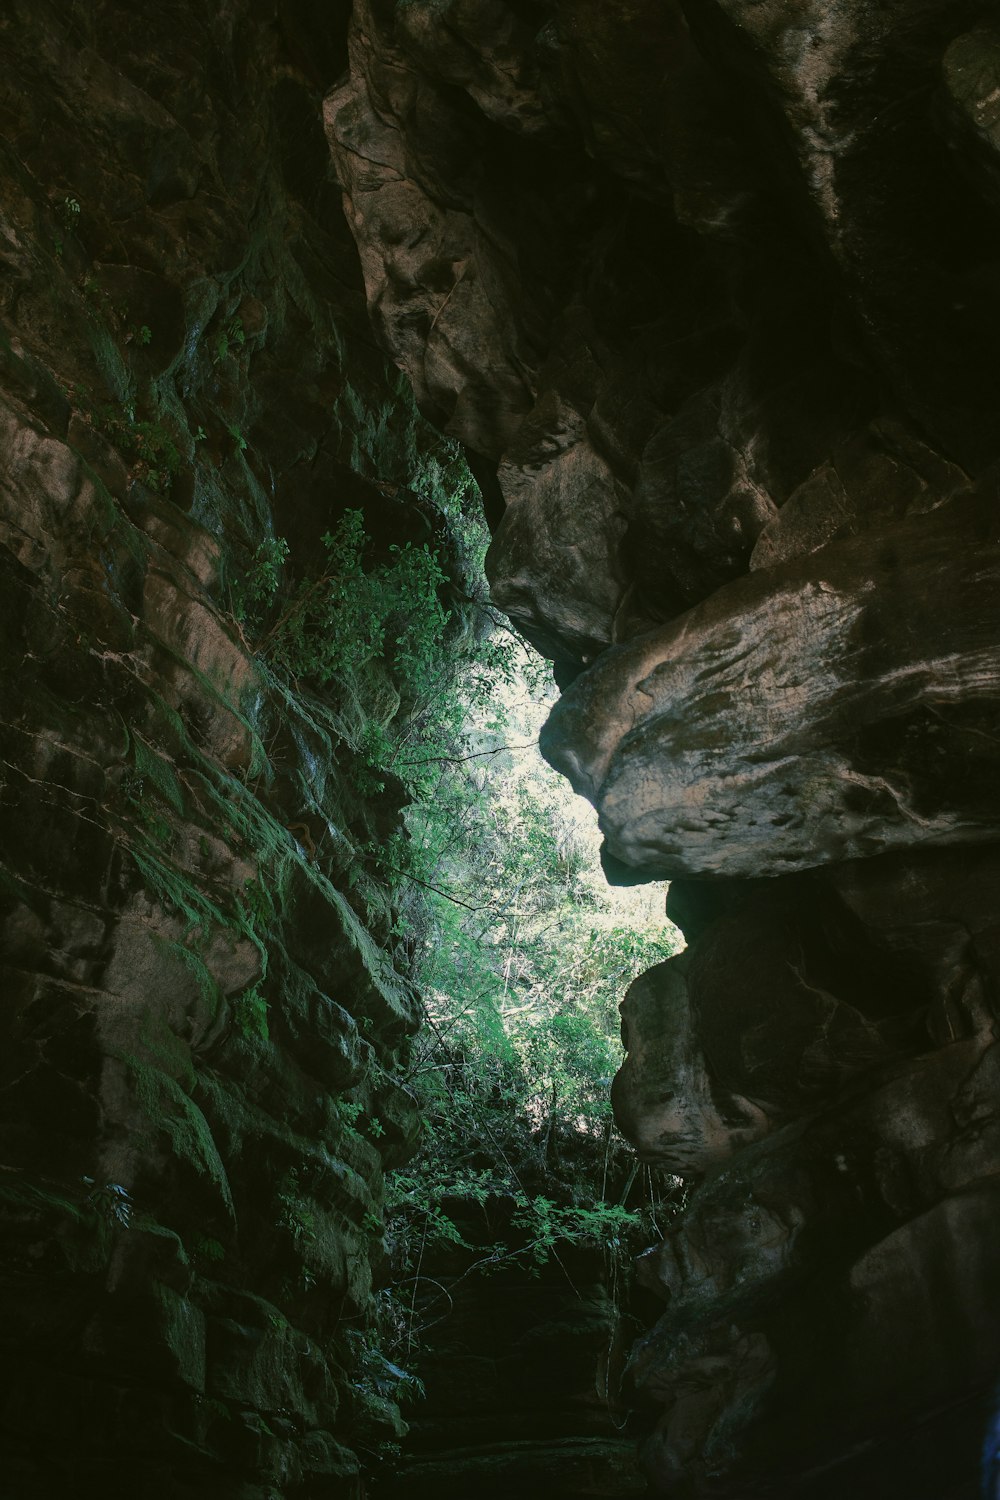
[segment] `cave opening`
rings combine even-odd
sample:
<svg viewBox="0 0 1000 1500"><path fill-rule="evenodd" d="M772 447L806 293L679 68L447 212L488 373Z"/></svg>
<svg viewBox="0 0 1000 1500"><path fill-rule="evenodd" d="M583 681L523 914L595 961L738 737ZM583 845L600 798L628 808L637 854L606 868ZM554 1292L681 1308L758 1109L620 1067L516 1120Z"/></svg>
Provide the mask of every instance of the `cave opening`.
<svg viewBox="0 0 1000 1500"><path fill-rule="evenodd" d="M4 0L0 39L0 1471L11 1500L359 1500L380 1495L684 1496L686 1500L995 1500L1000 1264L997 1248L1000 746L1000 365L1000 42L993 0L343 0ZM598 809L603 847L569 810L567 783Z"/></svg>
<svg viewBox="0 0 1000 1500"><path fill-rule="evenodd" d="M636 1493L642 1483L633 1457L638 1421L622 1388L627 1344L653 1301L631 1274L632 1256L659 1239L683 1200L682 1178L639 1162L614 1127L609 1088L622 1059L618 1000L637 975L684 945L665 917L663 884L614 890L602 875L595 815L541 759L537 733L556 696L546 664L493 613L488 631L454 685L460 708L448 741L412 753L432 769L406 814L420 898L401 907L426 1013L402 1080L416 1095L424 1130L414 1158L386 1179L386 1267L366 1355L368 1376L398 1401L409 1432L383 1441L386 1474L374 1476L375 1492L458 1497L474 1487L485 1494L604 1494Z"/></svg>

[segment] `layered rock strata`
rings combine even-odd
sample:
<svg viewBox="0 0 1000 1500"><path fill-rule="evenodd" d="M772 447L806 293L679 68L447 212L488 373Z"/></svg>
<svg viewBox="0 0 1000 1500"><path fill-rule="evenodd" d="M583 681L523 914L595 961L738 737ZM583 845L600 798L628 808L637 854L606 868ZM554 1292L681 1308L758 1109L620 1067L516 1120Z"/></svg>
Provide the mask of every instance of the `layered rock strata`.
<svg viewBox="0 0 1000 1500"><path fill-rule="evenodd" d="M327 126L376 328L432 420L467 444L497 524L488 565L496 601L554 661L566 692L544 735L546 753L600 809L611 879L672 878L671 912L689 935L689 952L636 981L622 1008L628 1057L615 1088L618 1117L645 1159L685 1172L697 1186L685 1217L643 1264L667 1311L634 1351L630 1380L649 1417L644 1459L653 1493L687 1496L973 1496L1000 1360L1000 1261L995 1242L998 834L997 463L1000 453L997 95L1000 45L993 8L982 3L823 4L569 0L357 0L350 32L350 75L327 98Z"/></svg>
<svg viewBox="0 0 1000 1500"><path fill-rule="evenodd" d="M0 180L3 332L0 341L0 611L3 623L0 911L4 997L0 1026L0 1302L0 1490L12 1497L361 1496L364 1468L403 1430L395 1405L366 1375L384 1169L407 1157L418 1131L414 1102L394 1076L419 1015L391 895L367 854L400 829L400 789L378 790L359 746L401 708L388 676L380 698L324 695L267 668L250 607L284 573L302 577L345 508L359 509L379 546L425 540L442 444L373 340L321 125L320 98L343 67L344 6L16 3L0 16Z"/></svg>
<svg viewBox="0 0 1000 1500"><path fill-rule="evenodd" d="M393 1473L374 1482L373 1497L390 1497L404 1491L413 1500L463 1500L472 1493L486 1500L505 1500L514 1493L526 1500L576 1500L584 1494L598 1500L618 1500L647 1493L637 1458L627 1404L620 1399L620 1376L633 1338L642 1326L636 1306L653 1300L629 1278L624 1255L616 1247L560 1243L555 1254L537 1264L526 1235L511 1224L516 1202L498 1195L481 1204L456 1197L449 1203L465 1245L441 1244L427 1248L421 1264L421 1282L410 1285L410 1334L427 1345L418 1361L424 1392L403 1408L410 1428ZM486 1266L498 1242L523 1251L520 1260ZM629 1177L617 1187L628 1195Z"/></svg>

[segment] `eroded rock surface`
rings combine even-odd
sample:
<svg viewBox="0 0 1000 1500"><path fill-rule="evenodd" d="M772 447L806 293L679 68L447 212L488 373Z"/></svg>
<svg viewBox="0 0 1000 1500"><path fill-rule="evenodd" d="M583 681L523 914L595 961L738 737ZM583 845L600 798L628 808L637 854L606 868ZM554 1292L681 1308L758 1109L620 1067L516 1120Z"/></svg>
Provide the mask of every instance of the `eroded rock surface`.
<svg viewBox="0 0 1000 1500"><path fill-rule="evenodd" d="M397 828L398 802L357 782L358 713L302 705L265 674L234 618L232 586L278 529L299 568L343 509L361 507L387 544L427 534L413 485L436 440L372 340L367 317L431 423L465 443L497 525L489 563L495 598L555 662L568 691L546 734L550 755L600 807L615 879L668 873L689 953L637 981L623 1008L629 1056L616 1085L618 1116L646 1159L691 1176L690 1206L643 1265L665 1315L633 1351L630 1386L649 1423L643 1456L653 1493L709 1498L971 1497L1000 1361L997 1060L997 495L1000 304L996 14L984 0L763 0L381 0L65 5L14 0L0 17L2 172L3 903L4 1482L21 1500L73 1491L164 1496L361 1495L361 1462L400 1431L393 1403L350 1375L350 1337L367 1318L382 1170L410 1149L414 1110L391 1074L417 1013L388 898L360 856ZM404 685L385 681L375 718L399 712Z"/></svg>
<svg viewBox="0 0 1000 1500"><path fill-rule="evenodd" d="M267 671L239 597L277 530L299 570L346 507L360 508L384 545L422 537L422 502L389 503L387 489L409 493L440 444L373 341L321 126L321 96L342 68L345 8L11 3L0 16L0 191L3 333L0 337L0 761L0 925L4 998L0 1023L0 1300L0 1490L12 1497L361 1496L364 1463L403 1429L395 1404L360 1379L356 1358L383 1253L379 1232L383 1172L411 1152L418 1128L415 1104L394 1073L418 1018L418 1000L394 936L393 900L361 851L399 829L399 790L375 794L357 748L367 718L385 724L401 703L389 681L381 701L334 704Z"/></svg>
<svg viewBox="0 0 1000 1500"><path fill-rule="evenodd" d="M566 691L545 732L546 753L600 809L611 877L675 876L670 908L689 934L689 953L637 980L622 1008L629 1056L615 1087L618 1117L645 1157L702 1183L645 1273L668 1307L633 1357L632 1380L650 1415L645 1460L653 1493L682 1496L971 1497L1000 1361L1000 1259L988 1224L995 1209L998 1107L989 1087L997 1017L998 765L997 471L1000 423L996 15L987 3L791 4L450 0L431 6L359 0L352 20L349 75L327 99L327 125L378 331L432 418L469 445L498 522L488 564L495 598L555 662Z"/></svg>
<svg viewBox="0 0 1000 1500"><path fill-rule="evenodd" d="M1000 687L997 497L991 485L981 497L960 500L897 527L841 541L732 583L670 625L608 651L564 696L544 730L545 755L599 808L610 854L624 864L661 876L768 876L899 848L996 839L1000 833L994 778Z"/></svg>

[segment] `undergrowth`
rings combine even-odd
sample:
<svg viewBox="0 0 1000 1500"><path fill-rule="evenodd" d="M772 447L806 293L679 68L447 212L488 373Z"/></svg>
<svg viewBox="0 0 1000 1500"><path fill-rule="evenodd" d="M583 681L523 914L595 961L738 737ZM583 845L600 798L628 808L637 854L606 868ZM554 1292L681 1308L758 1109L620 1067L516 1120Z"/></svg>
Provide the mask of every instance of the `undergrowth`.
<svg viewBox="0 0 1000 1500"><path fill-rule="evenodd" d="M572 1246L603 1254L616 1279L635 1246L655 1235L670 1213L678 1184L641 1176L611 1120L607 1089L621 1058L616 1004L630 978L671 952L661 915L623 913L594 874L595 856L567 822L566 803L534 753L547 670L471 585L485 542L466 475L441 518L474 566L461 578L435 542L376 547L360 510L345 510L297 567L280 535L260 541L228 589L235 625L255 660L254 709L230 702L188 662L185 667L238 724L250 750L245 771L238 775L202 749L181 714L151 692L158 748L134 728L128 735L124 837L150 891L184 923L180 957L209 1003L228 1005L234 1031L245 1047L266 1047L281 1036L282 1007L298 982L282 938L296 889L313 886L392 1017L405 1014L414 980L426 995L425 1026L413 1048L381 1047L382 1019L355 1017L390 1073L404 1080L423 1118L423 1145L412 1163L387 1177L384 1226L389 1272L378 1299L381 1322L374 1336L358 1333L354 1380L375 1402L417 1392L419 1382L395 1360L418 1361L425 1332L442 1313L440 1282L426 1267L441 1252L463 1258L458 1278L509 1270L538 1275ZM220 931L254 946L260 974L235 997L214 995L206 948ZM182 1088L151 1099L176 1147L222 1187ZM236 887L175 835L179 820L223 841L255 874ZM364 1082L333 1111L342 1136L378 1143L384 1131ZM280 1225L300 1253L315 1229L292 1172L279 1192ZM154 1086L133 1062L138 1089ZM378 821L383 792L391 814Z"/></svg>

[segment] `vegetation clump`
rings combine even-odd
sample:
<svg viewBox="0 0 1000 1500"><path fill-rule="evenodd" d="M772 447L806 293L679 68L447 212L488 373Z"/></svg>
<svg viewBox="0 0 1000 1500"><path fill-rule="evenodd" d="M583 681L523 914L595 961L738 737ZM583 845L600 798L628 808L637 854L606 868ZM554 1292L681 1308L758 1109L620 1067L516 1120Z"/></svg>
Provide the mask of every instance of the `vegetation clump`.
<svg viewBox="0 0 1000 1500"><path fill-rule="evenodd" d="M672 953L679 937L664 919L662 890L612 892L600 874L593 817L539 758L536 732L555 693L538 659L520 643L503 682L484 682L480 667L457 685L467 709L459 734L451 731L450 754L436 757L433 782L408 811L410 865L420 876L421 901L404 908L417 935L414 961L426 1005L426 1025L415 1044L407 1082L419 1099L425 1128L418 1156L387 1183L387 1228L397 1281L387 1292L391 1353L419 1359L420 1328L433 1326L445 1311L442 1290L428 1268L453 1250L466 1252L462 1277L519 1268L531 1276L575 1247L603 1252L613 1283L638 1245L649 1242L672 1209L681 1184L642 1174L612 1120L608 1088L622 1058L617 1003L632 977Z"/></svg>
<svg viewBox="0 0 1000 1500"><path fill-rule="evenodd" d="M621 1058L616 1004L630 979L672 951L659 895L609 892L599 872L595 842L562 783L539 759L536 737L553 692L545 665L491 608L477 583L486 540L468 473L455 468L451 494L436 475L428 540L378 545L361 510L344 509L304 563L282 536L266 536L230 587L231 610L256 663L265 711L235 709L253 744L252 762L241 778L199 750L178 715L162 708L175 740L165 755L132 732L127 798L133 854L151 889L184 918L183 961L203 990L213 985L201 951L221 928L257 947L260 975L227 1002L239 1045L259 1049L282 1043L297 970L284 948L283 917L307 884L318 888L391 1017L395 993L414 983L424 997L426 1024L413 1044L360 1009L354 1018L375 1060L332 1108L341 1145L391 1158L397 1137L373 1079L381 1067L402 1081L419 1108L424 1130L417 1155L387 1176L383 1219L367 1208L361 1228L387 1250L377 1335L365 1334L359 1386L371 1401L393 1401L420 1388L402 1364L419 1363L421 1328L440 1316L440 1284L427 1273L428 1257L454 1249L480 1274L515 1267L535 1275L570 1246L588 1246L621 1265L670 1186L641 1178L611 1119L607 1090ZM217 831L252 860L256 874L238 890L215 888L186 867L172 829L177 817L195 820L206 860ZM315 1285L316 1210L292 1167L279 1191L277 1222L302 1264L299 1292ZM197 1129L200 1117L183 1087L148 1100L173 1148L218 1185L221 1176ZM275 797L280 733L296 746L295 808Z"/></svg>
<svg viewBox="0 0 1000 1500"><path fill-rule="evenodd" d="M420 1103L424 1136L416 1159L388 1177L387 1234L399 1287L413 1288L427 1252L449 1244L469 1249L455 1207L489 1209L503 1231L479 1258L481 1270L513 1263L538 1269L567 1244L590 1244L619 1257L649 1215L653 1194L649 1178L645 1209L635 1191L634 1159L614 1131L607 1091L621 1058L617 1002L632 977L671 953L677 938L662 915L662 892L611 892L599 872L595 836L560 779L543 765L537 749L538 728L555 694L546 666L472 587L464 591L465 622L444 601L452 580L431 544L392 546L377 556L359 510L348 510L322 538L322 565L292 588L281 589L289 549L281 537L261 543L233 604L269 668L298 691L326 696L344 715L356 703L367 713L352 739L368 777L359 789L376 792L392 775L409 801L405 828L362 847L372 875L395 893L395 962L410 970L425 998L425 1026L412 1050L404 1081ZM461 536L464 554L479 563L487 540L466 491L450 502L445 519ZM361 1105L341 1100L345 1128L356 1134Z"/></svg>

